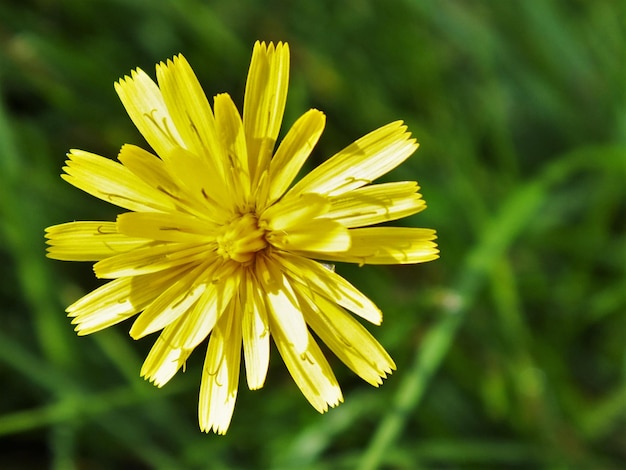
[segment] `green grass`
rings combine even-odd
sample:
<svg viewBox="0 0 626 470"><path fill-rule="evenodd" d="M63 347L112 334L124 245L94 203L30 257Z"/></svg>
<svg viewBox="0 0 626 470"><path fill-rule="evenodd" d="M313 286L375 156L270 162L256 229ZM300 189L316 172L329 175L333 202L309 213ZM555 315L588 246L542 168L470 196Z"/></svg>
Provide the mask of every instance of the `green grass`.
<svg viewBox="0 0 626 470"><path fill-rule="evenodd" d="M326 469L499 468L614 469L626 467L626 6L621 1L364 1L268 2L69 0L61 2L3 2L0 6L0 295L2 326L0 330L0 468L5 468ZM114 157L123 143L143 143L113 91L113 82L138 65L154 76L154 64L182 51L195 69L208 95L229 91L240 107L252 44L256 39L289 41L292 50L291 85L283 131L308 108L317 107L327 113L327 128L312 160L317 163L373 129L396 119L404 119L422 147L388 179L418 179L429 207L405 224L438 229L441 259L428 264L402 267L336 266L340 272L375 301L385 313L383 326L369 328L395 358L399 369L378 389L371 388L331 357L346 403L320 416L305 401L274 351L266 388L250 393L242 382L231 428L225 438L199 432L196 411L203 352L193 354L185 371L160 390L140 379L139 368L154 338L132 342L125 323L89 337L76 337L63 308L98 284L88 264L54 262L44 257L43 228L70 220L112 220L117 210L80 192L58 178L67 150L75 147Z"/></svg>

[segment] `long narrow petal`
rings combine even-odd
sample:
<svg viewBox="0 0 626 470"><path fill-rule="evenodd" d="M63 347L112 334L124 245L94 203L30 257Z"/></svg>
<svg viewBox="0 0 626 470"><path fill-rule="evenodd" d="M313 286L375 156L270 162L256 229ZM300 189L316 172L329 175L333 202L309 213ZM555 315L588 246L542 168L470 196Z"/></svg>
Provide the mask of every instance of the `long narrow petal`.
<svg viewBox="0 0 626 470"><path fill-rule="evenodd" d="M305 397L318 412L323 413L327 411L329 407L334 407L343 401L342 393L332 370L313 337L309 334L307 350L303 352L298 351L290 341L286 338L281 330L270 319L270 327L275 344L292 377Z"/></svg>
<svg viewBox="0 0 626 470"><path fill-rule="evenodd" d="M201 430L205 432L212 430L219 434L225 434L231 421L237 394L239 377L242 339L240 306L236 297L227 312L222 315L210 337L203 369L199 398L198 416Z"/></svg>
<svg viewBox="0 0 626 470"><path fill-rule="evenodd" d="M245 134L241 117L229 94L218 94L214 100L216 125L219 137L224 147L227 158L225 162L225 177L233 182L227 187L232 191L241 210L246 211L252 208L244 206L248 202L251 190L250 183L250 174Z"/></svg>
<svg viewBox="0 0 626 470"><path fill-rule="evenodd" d="M358 315L366 320L378 325L382 322L382 314L379 308L367 297L340 275L324 267L319 263L310 259L286 253L276 254L290 279L294 281L294 288L301 292L311 292L310 297L316 293L336 303Z"/></svg>
<svg viewBox="0 0 626 470"><path fill-rule="evenodd" d="M418 146L401 121L397 121L380 128L368 134L344 149L316 168L304 177L287 193L286 197L290 197L307 192L336 196L370 183L374 180L402 163L416 150Z"/></svg>
<svg viewBox="0 0 626 470"><path fill-rule="evenodd" d="M243 120L247 143L248 154L253 187L257 184L261 173L267 168L281 125L286 101L289 75L289 49L286 43L278 43L275 48L273 43L267 45L257 41L254 46L245 92Z"/></svg>
<svg viewBox="0 0 626 470"><path fill-rule="evenodd" d="M133 324L130 333L131 337L138 339L163 328L188 312L207 288L211 288L213 265L203 264L187 272L168 286L137 318Z"/></svg>
<svg viewBox="0 0 626 470"><path fill-rule="evenodd" d="M339 252L350 249L351 239L347 229L341 224L332 220L323 218L324 219L316 219L289 230L281 231L274 231L266 235L267 241L277 248L288 251L306 251L312 253Z"/></svg>
<svg viewBox="0 0 626 470"><path fill-rule="evenodd" d="M268 315L272 320L274 327L280 329L283 335L293 346L298 352L303 353L307 350L308 338L308 330L294 292L288 280L282 272L280 265L270 258L266 259L262 258L256 260L256 276L264 292L265 302L268 308Z"/></svg>
<svg viewBox="0 0 626 470"><path fill-rule="evenodd" d="M165 104L162 94L157 85L145 72L138 68L131 72L131 76L126 76L115 84L115 89L134 124L158 155L164 155L171 151L174 147L183 146L183 142Z"/></svg>
<svg viewBox="0 0 626 470"><path fill-rule="evenodd" d="M188 208L198 216L222 222L232 216L235 209L234 201L224 179L211 168L206 160L183 148L177 147L163 157L166 169L182 192L181 197L185 198Z"/></svg>
<svg viewBox="0 0 626 470"><path fill-rule="evenodd" d="M245 292L242 303L243 313L242 325L244 354L248 387L252 390L258 389L263 386L268 371L270 350L269 341L270 336L267 307L259 292L260 286L253 273L249 271L244 282Z"/></svg>
<svg viewBox="0 0 626 470"><path fill-rule="evenodd" d="M368 264L412 264L430 261L438 258L439 251L435 242L436 236L435 231L430 229L394 227L374 227L366 228L350 229L352 244L348 251L332 253L324 252L316 252L315 256L320 260L356 263L361 265ZM301 255L308 255L302 251Z"/></svg>
<svg viewBox="0 0 626 470"><path fill-rule="evenodd" d="M53 226L46 228L46 236L48 245L47 256L54 259L69 261L98 261L105 258L129 251L147 244L149 241L144 238L132 237L122 234L117 231L115 223L111 222L98 222L76 221Z"/></svg>
<svg viewBox="0 0 626 470"><path fill-rule="evenodd" d="M373 386L381 385L383 379L395 369L395 364L386 351L362 325L340 307L315 293L304 291L301 303L306 321L320 338L350 369Z"/></svg>
<svg viewBox="0 0 626 470"><path fill-rule="evenodd" d="M315 194L304 194L297 197L278 202L266 210L259 219L259 227L268 230L266 238L269 243L280 249L290 251L294 250L321 251L340 251L348 249L350 245L350 239L347 228L339 223L324 217L319 217L327 212L330 204L325 197Z"/></svg>
<svg viewBox="0 0 626 470"><path fill-rule="evenodd" d="M225 263L217 262L201 276L209 280L206 289L195 304L184 316L183 320L177 329L167 336L168 340L173 347L179 347L185 349L193 349L208 336L217 322L239 290L241 282L241 270L238 263L231 262Z"/></svg>
<svg viewBox="0 0 626 470"><path fill-rule="evenodd" d="M159 191L168 195L175 201L179 201L180 197L180 189L176 184L167 170L162 159L151 153L137 146L130 144L125 144L121 148L117 158L121 163L145 183Z"/></svg>
<svg viewBox="0 0 626 470"><path fill-rule="evenodd" d="M133 211L166 211L174 208L172 200L164 194L156 190L148 185L121 164L98 155L80 150L71 150L63 170L67 173L60 175L63 179L78 188L102 200Z"/></svg>
<svg viewBox="0 0 626 470"><path fill-rule="evenodd" d="M234 271L233 266L224 268L223 264L215 263L212 275L219 269L219 277L213 280L212 285L208 287L187 314L181 316L164 328L144 362L140 375L161 388L182 367L194 348L208 336L230 302L235 292L239 287L239 278Z"/></svg>
<svg viewBox="0 0 626 470"><path fill-rule="evenodd" d="M180 54L171 60L157 65L157 80L169 113L185 144L186 148L205 160L210 169L223 179L224 175L223 161L224 161L223 151L217 134L214 115L204 92L187 60Z"/></svg>
<svg viewBox="0 0 626 470"><path fill-rule="evenodd" d="M211 250L206 243L165 243L151 243L131 251L104 259L94 264L94 271L97 277L110 279L119 277L140 275L160 271L174 267L188 264L192 265L199 264L206 259Z"/></svg>
<svg viewBox="0 0 626 470"><path fill-rule="evenodd" d="M69 317L73 317L72 323L76 325L76 330L79 335L87 335L118 323L140 312L162 293L181 272L181 268L142 276L120 278L109 282L87 294L75 302L66 309Z"/></svg>
<svg viewBox="0 0 626 470"><path fill-rule="evenodd" d="M161 387L167 383L185 363L193 350L172 346L168 339L172 332L180 328L180 324L184 321L184 317L181 317L176 320L165 327L153 345L142 366L140 374L156 386Z"/></svg>
<svg viewBox="0 0 626 470"><path fill-rule="evenodd" d="M297 197L279 201L268 208L262 213L259 219L259 223L263 229L274 231L282 231L297 227L316 218L324 216L331 206L328 198L317 194L304 194Z"/></svg>
<svg viewBox="0 0 626 470"><path fill-rule="evenodd" d="M207 188L221 190L222 184L215 186L215 178L205 178L203 175L209 172L207 166L194 154L178 147L168 152L164 160L134 145L126 144L121 148L118 159L123 165L144 182L166 197L177 211L212 220L219 218L221 204L218 203L218 198L211 198ZM186 179L190 174L193 181L200 181L200 185L189 184ZM210 210L207 209L207 202L210 206Z"/></svg>
<svg viewBox="0 0 626 470"><path fill-rule="evenodd" d="M323 131L325 124L325 115L319 110L311 109L297 120L284 138L270 163L269 171L270 179L270 186L267 204L271 204L283 195L296 176L317 143Z"/></svg>
<svg viewBox="0 0 626 470"><path fill-rule="evenodd" d="M350 228L373 225L406 217L421 211L427 206L418 192L419 188L415 182L396 182L365 186L330 199L331 209L324 215Z"/></svg>
<svg viewBox="0 0 626 470"><path fill-rule="evenodd" d="M209 242L215 239L216 227L214 223L180 212L169 213L145 212L128 212L117 216L116 224L118 231L128 237L140 237L159 241L180 242Z"/></svg>

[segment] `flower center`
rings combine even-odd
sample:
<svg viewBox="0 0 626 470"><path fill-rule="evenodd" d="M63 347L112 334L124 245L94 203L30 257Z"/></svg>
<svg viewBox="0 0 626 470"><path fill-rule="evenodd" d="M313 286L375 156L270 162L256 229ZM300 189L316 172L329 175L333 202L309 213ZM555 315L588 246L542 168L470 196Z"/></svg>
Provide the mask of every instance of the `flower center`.
<svg viewBox="0 0 626 470"><path fill-rule="evenodd" d="M230 259L242 263L249 263L254 257L255 253L265 248L268 244L265 238L265 230L258 228L257 217L251 213L247 213L235 219L223 227L217 237L217 253L225 259Z"/></svg>

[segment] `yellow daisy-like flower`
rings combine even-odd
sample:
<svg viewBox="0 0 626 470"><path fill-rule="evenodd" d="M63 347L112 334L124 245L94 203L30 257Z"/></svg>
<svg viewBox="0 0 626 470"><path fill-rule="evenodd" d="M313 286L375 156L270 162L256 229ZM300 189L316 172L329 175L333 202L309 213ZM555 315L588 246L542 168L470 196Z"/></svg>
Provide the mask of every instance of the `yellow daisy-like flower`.
<svg viewBox="0 0 626 470"><path fill-rule="evenodd" d="M433 229L368 226L408 216L426 208L415 182L370 183L406 160L418 146L400 121L370 132L291 185L324 130L325 115L313 108L295 122L274 153L288 90L289 49L286 43L255 43L245 91L243 119L228 93L215 96L212 109L188 62L180 55L156 66L158 84L139 68L114 85L131 119L158 156L131 144L122 146L117 162L85 151L71 150L62 178L94 196L128 210L112 222L72 222L47 228L49 258L71 261L93 261L96 277L112 280L66 308L79 335L91 334L138 314L129 332L134 339L162 330L141 368L141 375L160 387L170 380L200 343L209 337L198 402L200 429L225 434L232 416L238 388L242 344L248 388L261 389L268 369L271 337L298 387L317 411L323 412L344 400L336 378L310 331L314 332L350 369L375 387L396 367L386 351L348 311L374 324L381 324L381 312L369 299L322 261L367 264L400 264L424 262L438 258Z"/></svg>

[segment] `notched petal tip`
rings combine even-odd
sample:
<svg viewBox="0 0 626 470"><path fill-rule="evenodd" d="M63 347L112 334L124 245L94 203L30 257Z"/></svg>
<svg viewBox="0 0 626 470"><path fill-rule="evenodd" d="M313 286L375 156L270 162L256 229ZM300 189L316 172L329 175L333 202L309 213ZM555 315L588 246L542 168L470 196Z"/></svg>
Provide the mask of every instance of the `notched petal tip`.
<svg viewBox="0 0 626 470"><path fill-rule="evenodd" d="M329 410L338 406L344 402L344 398L342 393L340 391L339 394L335 396L332 400L326 402L326 406L324 406L324 408L317 410L322 414L323 414L329 411Z"/></svg>
<svg viewBox="0 0 626 470"><path fill-rule="evenodd" d="M187 60L183 54L179 52L179 53L174 55L171 60L175 65L182 65L191 68L188 61Z"/></svg>
<svg viewBox="0 0 626 470"><path fill-rule="evenodd" d="M163 69L167 71L169 69L173 67L178 67L182 66L184 67L191 68L188 62L182 53L178 53L169 58L164 61L160 61L156 66L157 75L159 73L159 69Z"/></svg>
<svg viewBox="0 0 626 470"><path fill-rule="evenodd" d="M289 47L287 42L279 41L276 45L273 41L265 42L267 41L256 40L253 49L253 53L262 53L273 52L274 50L279 51L283 49L288 49Z"/></svg>
<svg viewBox="0 0 626 470"><path fill-rule="evenodd" d="M137 68L131 70L130 75L126 74L118 79L114 84L115 88L119 95L118 89L122 89L125 86L131 83L139 77L143 75L147 75L141 68L137 67Z"/></svg>

